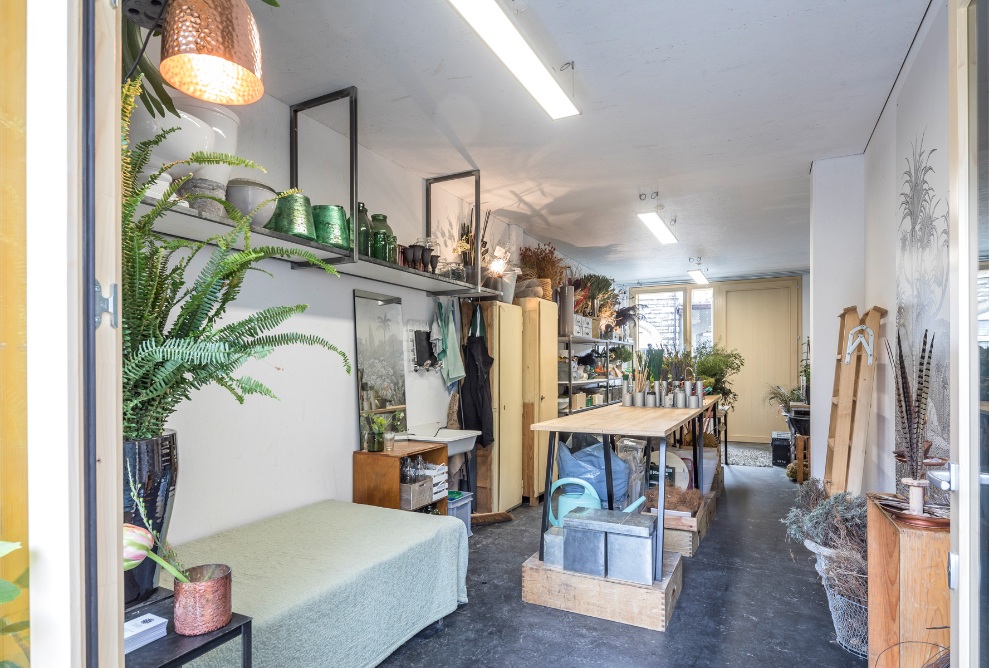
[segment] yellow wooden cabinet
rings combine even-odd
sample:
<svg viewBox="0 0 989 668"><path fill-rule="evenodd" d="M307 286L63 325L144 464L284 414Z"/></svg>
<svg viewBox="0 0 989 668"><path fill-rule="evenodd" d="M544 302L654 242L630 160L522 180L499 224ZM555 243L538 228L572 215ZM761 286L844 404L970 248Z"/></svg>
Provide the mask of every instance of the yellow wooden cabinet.
<svg viewBox="0 0 989 668"><path fill-rule="evenodd" d="M475 463L477 474L477 512L503 512L519 506L522 500L522 309L518 306L489 300L480 304L486 329L488 353L495 359L490 374L492 401L494 443L488 446L477 445ZM464 303L462 312L465 336L471 320L474 304Z"/></svg>
<svg viewBox="0 0 989 668"><path fill-rule="evenodd" d="M523 326L522 340L522 495L530 505L537 505L540 497L545 491L546 458L548 443L548 432L531 432L531 424L558 417L558 385L557 381L558 337L558 307L554 302L537 298L526 298L515 301L522 309Z"/></svg>

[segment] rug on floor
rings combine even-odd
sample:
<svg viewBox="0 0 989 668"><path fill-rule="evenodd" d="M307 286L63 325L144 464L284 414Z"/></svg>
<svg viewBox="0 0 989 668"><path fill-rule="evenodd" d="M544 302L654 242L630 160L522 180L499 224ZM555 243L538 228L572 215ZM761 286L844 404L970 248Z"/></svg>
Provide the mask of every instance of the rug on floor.
<svg viewBox="0 0 989 668"><path fill-rule="evenodd" d="M770 445L766 444L733 443L729 442L728 447L728 463L733 466L772 467L772 458ZM722 450L722 457L724 457L723 448Z"/></svg>

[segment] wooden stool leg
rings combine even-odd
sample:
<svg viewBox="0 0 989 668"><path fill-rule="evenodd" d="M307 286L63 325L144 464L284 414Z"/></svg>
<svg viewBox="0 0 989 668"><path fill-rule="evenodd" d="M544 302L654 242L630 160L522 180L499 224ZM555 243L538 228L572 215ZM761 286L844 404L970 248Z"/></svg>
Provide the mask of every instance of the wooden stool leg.
<svg viewBox="0 0 989 668"><path fill-rule="evenodd" d="M805 459L807 452L807 437L802 435L796 435L796 461L797 465L796 482L802 484L804 481L804 473Z"/></svg>

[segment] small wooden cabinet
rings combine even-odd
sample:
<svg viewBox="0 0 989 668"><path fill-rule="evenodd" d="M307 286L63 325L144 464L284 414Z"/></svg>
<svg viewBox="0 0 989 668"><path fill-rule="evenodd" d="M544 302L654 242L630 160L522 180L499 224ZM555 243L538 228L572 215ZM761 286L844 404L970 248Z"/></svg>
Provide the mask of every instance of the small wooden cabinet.
<svg viewBox="0 0 989 668"><path fill-rule="evenodd" d="M538 505L540 496L545 492L546 460L549 432L533 432L530 427L534 423L556 418L558 414L558 375L557 371L558 349L558 306L554 302L537 298L523 298L514 302L522 308L523 325L522 334L522 395L523 407L522 430L522 495L529 505Z"/></svg>
<svg viewBox="0 0 989 668"><path fill-rule="evenodd" d="M522 504L522 309L518 306L496 301L487 301L479 304L485 325L488 352L494 360L490 373L494 442L488 446L475 445L475 460L477 476L476 500L478 513L505 512ZM465 341L475 305L466 302L461 306Z"/></svg>
<svg viewBox="0 0 989 668"><path fill-rule="evenodd" d="M950 530L916 528L899 522L882 509L870 495L868 502L868 630L869 666L876 668L919 668L938 652L938 647L950 646L950 597L947 579L947 564L950 541Z"/></svg>
<svg viewBox="0 0 989 668"><path fill-rule="evenodd" d="M401 479L400 474L402 458L421 455L426 462L434 464L448 465L447 444L429 443L412 441L404 442L398 441L395 445L395 450L380 452L355 451L353 457L353 502L357 503L401 510ZM445 496L435 503L441 515L447 515L447 500ZM426 507L427 503L419 507Z"/></svg>

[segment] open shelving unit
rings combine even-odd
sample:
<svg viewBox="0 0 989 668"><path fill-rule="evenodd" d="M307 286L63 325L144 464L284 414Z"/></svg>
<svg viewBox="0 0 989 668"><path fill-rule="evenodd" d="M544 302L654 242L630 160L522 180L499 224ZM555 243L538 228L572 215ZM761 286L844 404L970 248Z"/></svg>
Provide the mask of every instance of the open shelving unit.
<svg viewBox="0 0 989 668"><path fill-rule="evenodd" d="M340 273L388 284L420 290L433 295L443 295L486 298L497 297L499 292L446 277L416 270L361 255L360 262L349 262L352 256L352 250L341 249L259 227L251 226L251 236L263 239L251 241L255 245L271 245L291 251L308 251L324 262L333 265ZM197 242L205 242L213 237L231 232L235 223L228 218L201 213L190 207L178 206L166 213L156 224L155 230L162 235ZM138 213L142 214L153 206L154 200L146 197ZM286 259L296 268L313 266L296 260ZM234 246L239 249L243 247L242 243Z"/></svg>
<svg viewBox="0 0 989 668"><path fill-rule="evenodd" d="M606 366L606 373L603 377L580 380L558 380L558 386L561 390L566 387L567 406L558 410L559 415L570 415L614 404L620 403L621 397L620 390L615 397L614 388L621 388L621 379L612 377L613 364L610 359L610 350L619 346L633 346L632 342L628 341L609 339L603 339L581 336L564 336L557 339L559 343L565 345L567 350L567 368L571 367L574 356L574 346L587 346L593 348L603 346L605 350ZM604 386L605 400L600 404L574 408L570 399L573 394L574 388L591 387L599 387Z"/></svg>

